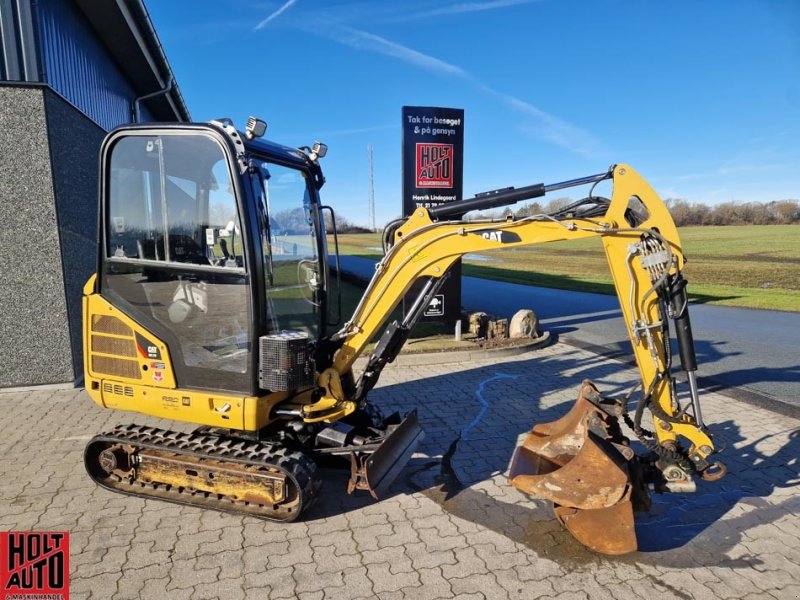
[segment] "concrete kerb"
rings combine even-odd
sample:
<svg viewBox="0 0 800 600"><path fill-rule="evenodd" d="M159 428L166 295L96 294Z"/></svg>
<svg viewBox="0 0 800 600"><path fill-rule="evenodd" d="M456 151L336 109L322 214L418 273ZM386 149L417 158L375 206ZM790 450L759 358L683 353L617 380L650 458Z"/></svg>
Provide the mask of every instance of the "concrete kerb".
<svg viewBox="0 0 800 600"><path fill-rule="evenodd" d="M72 390L83 387L83 377L82 377L74 382L46 384L27 386L6 387L0 388L0 394L7 394L31 392L54 391L63 391Z"/></svg>
<svg viewBox="0 0 800 600"><path fill-rule="evenodd" d="M436 365L484 360L519 355L549 345L551 340L549 332L544 332L540 337L533 339L529 343L511 347L489 348L483 348L472 350L444 350L432 352L426 352L400 353L393 362L387 365L387 368L429 365ZM355 362L365 361L369 358L363 355Z"/></svg>
<svg viewBox="0 0 800 600"><path fill-rule="evenodd" d="M800 406L791 403L775 397L765 395L743 387L733 387L710 376L700 376L697 381L701 391L718 393L744 403L795 419L800 419ZM587 351L621 363L630 367L636 368L636 363L632 356L613 348L581 341L570 336L558 336L555 341ZM679 380L686 380L682 371L677 370L676 374Z"/></svg>

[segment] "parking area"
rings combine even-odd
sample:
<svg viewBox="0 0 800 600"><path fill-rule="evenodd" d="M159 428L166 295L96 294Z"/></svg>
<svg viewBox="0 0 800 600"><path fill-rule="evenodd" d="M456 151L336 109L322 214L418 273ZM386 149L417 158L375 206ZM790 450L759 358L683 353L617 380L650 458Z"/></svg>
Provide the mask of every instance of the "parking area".
<svg viewBox="0 0 800 600"><path fill-rule="evenodd" d="M514 357L452 364L389 367L370 398L386 411L418 409L427 436L385 500L375 503L367 495L347 496L345 472L328 471L320 501L297 523L281 524L118 495L96 487L82 470L82 447L91 436L126 421L165 426L151 418L99 409L82 390L0 392L0 530L69 530L71 538L71 599L146 598L415 598L609 598L799 598L800 586L800 421L745 404L718 393L703 394L704 418L725 448L722 457L730 472L720 483L699 482L696 495L655 496L652 512L636 517L640 551L617 559L596 555L579 545L553 518L547 502L529 499L509 486L504 477L514 447L533 423L556 419L569 408L583 379L591 379L605 394L623 393L637 380L636 371L617 362L561 343Z"/></svg>

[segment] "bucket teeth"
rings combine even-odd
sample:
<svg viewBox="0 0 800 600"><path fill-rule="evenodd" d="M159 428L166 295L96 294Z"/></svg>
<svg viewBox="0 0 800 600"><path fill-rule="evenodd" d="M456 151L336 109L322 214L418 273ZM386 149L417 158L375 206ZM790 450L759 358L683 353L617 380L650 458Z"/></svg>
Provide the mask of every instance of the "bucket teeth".
<svg viewBox="0 0 800 600"><path fill-rule="evenodd" d="M515 452L511 463L509 477L511 484L524 493L552 501L559 521L582 543L593 550L607 554L622 554L635 550L636 546L631 499L632 488L628 462L615 445L625 450L617 422L601 406L600 394L590 381L584 381L577 400L568 413L556 421L536 425Z"/></svg>
<svg viewBox="0 0 800 600"><path fill-rule="evenodd" d="M585 510L555 505L554 510L556 517L578 541L590 549L596 552L609 555L620 555L629 553L637 550L637 541L634 526L633 508L629 497L607 508Z"/></svg>

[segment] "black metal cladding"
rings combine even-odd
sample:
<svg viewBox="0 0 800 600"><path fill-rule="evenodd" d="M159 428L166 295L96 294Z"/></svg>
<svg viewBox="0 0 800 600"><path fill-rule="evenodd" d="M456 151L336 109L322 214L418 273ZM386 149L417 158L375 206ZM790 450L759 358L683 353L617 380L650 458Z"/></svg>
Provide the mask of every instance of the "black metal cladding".
<svg viewBox="0 0 800 600"><path fill-rule="evenodd" d="M156 91L159 87L146 84L148 89L136 89L126 74L131 65L121 64L114 58L89 21L83 9L73 0L0 0L0 81L39 83L46 84L107 131L131 121L133 103L135 97ZM141 107L142 121L171 120L183 120L189 116L177 115L171 119L162 115L156 119L145 102ZM161 77L172 76L165 64L160 70Z"/></svg>
<svg viewBox="0 0 800 600"><path fill-rule="evenodd" d="M0 80L14 81L41 82L41 72L38 64L36 42L30 0L0 0Z"/></svg>
<svg viewBox="0 0 800 600"><path fill-rule="evenodd" d="M130 122L132 101L137 95L117 64L110 58L95 33L79 10L70 2L62 0L38 0L38 30L40 35L45 82L103 128L109 130L119 125ZM146 106L142 106L142 120L153 120Z"/></svg>

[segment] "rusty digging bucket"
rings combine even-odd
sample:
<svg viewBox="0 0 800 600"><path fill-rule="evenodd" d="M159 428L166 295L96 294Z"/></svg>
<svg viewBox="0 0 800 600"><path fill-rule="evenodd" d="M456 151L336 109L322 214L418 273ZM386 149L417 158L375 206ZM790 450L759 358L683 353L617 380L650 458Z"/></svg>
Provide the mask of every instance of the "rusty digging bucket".
<svg viewBox="0 0 800 600"><path fill-rule="evenodd" d="M635 551L637 547L631 498L633 489L628 463L635 455L621 434L617 420L601 407L602 402L598 389L587 379L582 385L577 401L566 415L556 421L535 425L522 445L517 448L511 462L509 479L513 486L527 495L552 500L556 518L568 529L577 540L592 550L602 554L619 555Z"/></svg>

